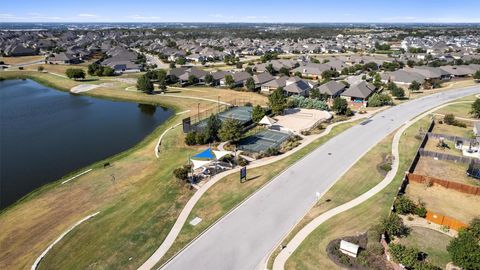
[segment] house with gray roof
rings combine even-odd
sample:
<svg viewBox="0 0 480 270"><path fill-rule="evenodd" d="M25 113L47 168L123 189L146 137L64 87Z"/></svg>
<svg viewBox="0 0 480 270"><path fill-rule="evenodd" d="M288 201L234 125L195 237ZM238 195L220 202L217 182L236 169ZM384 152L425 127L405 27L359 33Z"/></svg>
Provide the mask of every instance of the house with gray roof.
<svg viewBox="0 0 480 270"><path fill-rule="evenodd" d="M80 62L79 58L73 55L74 54L69 54L64 52L60 52L60 53L54 55L50 57L47 57L46 61L50 64L76 64Z"/></svg>
<svg viewBox="0 0 480 270"><path fill-rule="evenodd" d="M355 101L366 101L376 90L375 86L365 81L362 81L358 83L350 86L347 90L342 93L341 96L342 97L348 100Z"/></svg>
<svg viewBox="0 0 480 270"><path fill-rule="evenodd" d="M330 98L334 98L340 96L341 93L346 90L346 85L343 83L335 81L330 81L326 83L321 85L318 88L320 93L328 95Z"/></svg>
<svg viewBox="0 0 480 270"><path fill-rule="evenodd" d="M255 87L256 89L261 87L264 84L275 79L275 77L268 73L260 73L252 76L255 83Z"/></svg>
<svg viewBox="0 0 480 270"><path fill-rule="evenodd" d="M419 82L417 83L422 83L426 80L425 76L419 73L403 69L402 69L391 72L385 72L380 74L381 78L384 83L392 82L396 84L408 86L414 81Z"/></svg>

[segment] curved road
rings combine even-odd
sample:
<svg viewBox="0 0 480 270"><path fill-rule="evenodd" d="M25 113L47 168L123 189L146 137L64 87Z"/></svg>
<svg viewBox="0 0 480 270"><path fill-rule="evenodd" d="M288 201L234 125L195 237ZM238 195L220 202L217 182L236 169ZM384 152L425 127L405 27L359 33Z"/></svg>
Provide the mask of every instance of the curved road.
<svg viewBox="0 0 480 270"><path fill-rule="evenodd" d="M480 93L480 87L472 87L462 89L452 90L428 96L399 105L375 115L366 123L357 125L331 139L285 171L227 215L194 241L165 265L163 269L255 269L269 253L301 218L306 214L317 199L317 193L323 194L330 187L363 155L386 136L417 115L442 104L464 96Z"/></svg>

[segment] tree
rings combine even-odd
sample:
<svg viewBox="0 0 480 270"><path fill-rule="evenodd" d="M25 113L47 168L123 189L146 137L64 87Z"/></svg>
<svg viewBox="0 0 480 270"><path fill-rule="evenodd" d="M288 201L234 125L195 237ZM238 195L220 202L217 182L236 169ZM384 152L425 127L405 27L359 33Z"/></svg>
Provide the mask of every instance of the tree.
<svg viewBox="0 0 480 270"><path fill-rule="evenodd" d="M101 66L95 63L93 63L89 65L88 64L87 73L92 76L95 75L96 75L96 71L100 68L101 68Z"/></svg>
<svg viewBox="0 0 480 270"><path fill-rule="evenodd" d="M139 91L142 91L149 94L153 93L154 87L154 86L150 78L145 74L144 74L137 79L137 83L136 86Z"/></svg>
<svg viewBox="0 0 480 270"><path fill-rule="evenodd" d="M453 125L457 122L456 121L454 114L446 114L443 119L445 124L449 125Z"/></svg>
<svg viewBox="0 0 480 270"><path fill-rule="evenodd" d="M221 121L217 115L212 114L209 118L208 118L206 127L204 133L206 142L213 142L218 140L218 133L222 125Z"/></svg>
<svg viewBox="0 0 480 270"><path fill-rule="evenodd" d="M476 118L480 118L480 99L478 98L472 103L471 108L470 114L471 114Z"/></svg>
<svg viewBox="0 0 480 270"><path fill-rule="evenodd" d="M175 177L179 180L187 182L188 178L188 175L190 171L190 166L184 165L184 166L174 169L173 173Z"/></svg>
<svg viewBox="0 0 480 270"><path fill-rule="evenodd" d="M185 57L178 57L175 62L177 64L181 65L185 65L187 61Z"/></svg>
<svg viewBox="0 0 480 270"><path fill-rule="evenodd" d="M37 71L42 72L44 71L44 67L42 66L38 66L37 69Z"/></svg>
<svg viewBox="0 0 480 270"><path fill-rule="evenodd" d="M115 70L112 68L108 66L104 67L103 66L102 76L113 76L115 74Z"/></svg>
<svg viewBox="0 0 480 270"><path fill-rule="evenodd" d="M392 95L399 99L405 97L405 92L403 88L399 87L396 87L391 90L390 90L392 94Z"/></svg>
<svg viewBox="0 0 480 270"><path fill-rule="evenodd" d="M245 69L245 71L251 75L253 75L253 69L251 67L247 66Z"/></svg>
<svg viewBox="0 0 480 270"><path fill-rule="evenodd" d="M302 77L302 73L300 71L296 71L294 74L294 76L302 78L300 77Z"/></svg>
<svg viewBox="0 0 480 270"><path fill-rule="evenodd" d="M397 213L404 215L412 213L414 213L416 206L414 202L407 197L405 196L399 196L395 201L394 206Z"/></svg>
<svg viewBox="0 0 480 270"><path fill-rule="evenodd" d="M475 72L473 76L474 79L476 80L480 80L480 70L479 70Z"/></svg>
<svg viewBox="0 0 480 270"><path fill-rule="evenodd" d="M259 105L258 105L254 107L252 111L252 120L257 123L265 116L265 110Z"/></svg>
<svg viewBox="0 0 480 270"><path fill-rule="evenodd" d="M284 94L284 90L282 87L278 87L268 98L268 103L271 109L273 114L281 114L286 107L286 99Z"/></svg>
<svg viewBox="0 0 480 270"><path fill-rule="evenodd" d="M188 76L188 83L189 85L193 85L197 83L197 77L196 79L195 75L191 74Z"/></svg>
<svg viewBox="0 0 480 270"><path fill-rule="evenodd" d="M333 102L332 106L332 110L336 113L340 115L346 115L347 113L348 106L348 102L344 99L340 97L336 97Z"/></svg>
<svg viewBox="0 0 480 270"><path fill-rule="evenodd" d="M205 76L205 82L207 85L211 85L212 84L214 79L213 76L214 75L208 74L206 75Z"/></svg>
<svg viewBox="0 0 480 270"><path fill-rule="evenodd" d="M225 80L225 85L232 89L235 87L235 81L232 75L231 74L227 74L227 76L226 74L224 78Z"/></svg>
<svg viewBox="0 0 480 270"><path fill-rule="evenodd" d="M328 69L330 70L326 70L322 72L321 77L326 81L331 80L331 78L336 77L340 76L339 75L339 73L335 70Z"/></svg>
<svg viewBox="0 0 480 270"><path fill-rule="evenodd" d="M400 263L408 269L414 269L414 268L418 263L418 256L419 252L418 249L414 248L405 247L404 245L400 244L390 243L389 245L389 249L390 253L392 256L394 261Z"/></svg>
<svg viewBox="0 0 480 270"><path fill-rule="evenodd" d="M85 71L84 73L83 69L77 68L68 68L65 72L68 78L76 80L80 79L84 79L85 77Z"/></svg>
<svg viewBox="0 0 480 270"><path fill-rule="evenodd" d="M155 78L158 82L162 83L160 82L166 82L167 78L167 72L165 70L161 69L157 70L156 70L155 74Z"/></svg>
<svg viewBox="0 0 480 270"><path fill-rule="evenodd" d="M371 107L379 107L393 104L392 98L387 94L375 93L368 99L368 106Z"/></svg>
<svg viewBox="0 0 480 270"><path fill-rule="evenodd" d="M283 67L281 69L280 67L279 73L286 76L289 76L289 70L287 68Z"/></svg>
<svg viewBox="0 0 480 270"><path fill-rule="evenodd" d="M480 218L475 218L470 223L469 227L460 230L457 237L451 240L447 247L447 251L448 251L451 257L454 264L461 267L464 269L480 270Z"/></svg>
<svg viewBox="0 0 480 270"><path fill-rule="evenodd" d="M421 84L418 82L414 80L415 81L412 81L409 87L409 90L416 91L420 90Z"/></svg>
<svg viewBox="0 0 480 270"><path fill-rule="evenodd" d="M276 74L275 73L275 69L274 69L272 64L268 64L265 68L267 71L268 72L272 75Z"/></svg>
<svg viewBox="0 0 480 270"><path fill-rule="evenodd" d="M394 214L390 214L388 217L383 219L382 223L384 227L384 229L390 237L407 235L409 233L409 229L404 224L402 220L398 215Z"/></svg>
<svg viewBox="0 0 480 270"><path fill-rule="evenodd" d="M222 124L218 134L221 141L230 141L234 142L238 141L241 137L242 133L242 127L239 121L235 119L226 119Z"/></svg>
<svg viewBox="0 0 480 270"><path fill-rule="evenodd" d="M254 79L251 77L250 77L246 80L245 84L246 88L250 91L254 91L256 87Z"/></svg>

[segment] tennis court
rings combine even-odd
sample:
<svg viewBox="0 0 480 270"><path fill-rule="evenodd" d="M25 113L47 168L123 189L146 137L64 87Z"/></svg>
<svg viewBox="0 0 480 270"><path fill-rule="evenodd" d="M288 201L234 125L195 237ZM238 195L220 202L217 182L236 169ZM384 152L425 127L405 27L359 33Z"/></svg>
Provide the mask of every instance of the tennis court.
<svg viewBox="0 0 480 270"><path fill-rule="evenodd" d="M265 130L258 133L245 138L241 140L237 143L237 149L249 152L260 153L270 148L279 146L290 137L290 134L282 132L270 130Z"/></svg>
<svg viewBox="0 0 480 270"><path fill-rule="evenodd" d="M222 122L227 119L234 119L238 121L243 125L251 121L251 117L253 109L252 107L242 106L238 106L240 107L232 107L228 109L217 114L219 118ZM201 130L206 127L208 119L209 118L206 118L195 124L194 125L197 129Z"/></svg>

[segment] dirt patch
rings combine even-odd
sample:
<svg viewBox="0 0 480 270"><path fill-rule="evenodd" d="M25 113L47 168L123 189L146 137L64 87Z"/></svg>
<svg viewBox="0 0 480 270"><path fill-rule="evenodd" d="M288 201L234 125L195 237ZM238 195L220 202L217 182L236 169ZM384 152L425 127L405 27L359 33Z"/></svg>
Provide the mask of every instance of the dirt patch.
<svg viewBox="0 0 480 270"><path fill-rule="evenodd" d="M467 224L474 218L479 216L478 209L480 209L480 201L478 196L463 193L453 190L434 185L430 187L426 185L412 182L407 185L406 194L414 201L420 200L424 202L426 207L429 211L457 219Z"/></svg>

